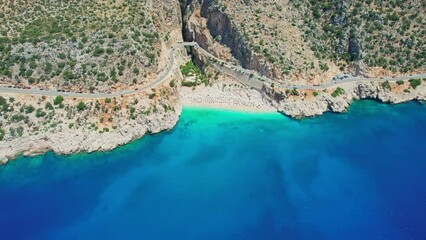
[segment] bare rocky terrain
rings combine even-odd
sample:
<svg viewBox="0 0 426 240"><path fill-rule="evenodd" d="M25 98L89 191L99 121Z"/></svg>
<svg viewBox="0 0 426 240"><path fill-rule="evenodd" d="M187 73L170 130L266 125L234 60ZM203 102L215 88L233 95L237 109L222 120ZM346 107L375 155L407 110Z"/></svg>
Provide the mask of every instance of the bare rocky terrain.
<svg viewBox="0 0 426 240"><path fill-rule="evenodd" d="M326 112L342 113L347 111L351 103L355 100L367 99L380 101L385 103L396 104L411 101L417 101L422 102L426 101L426 84L424 82L420 86L413 85L408 82L396 83L385 82L381 83L373 82L348 83L336 88L325 89L320 91L312 90L285 90L273 88L265 89L264 97L280 112L293 118L301 118L318 116Z"/></svg>

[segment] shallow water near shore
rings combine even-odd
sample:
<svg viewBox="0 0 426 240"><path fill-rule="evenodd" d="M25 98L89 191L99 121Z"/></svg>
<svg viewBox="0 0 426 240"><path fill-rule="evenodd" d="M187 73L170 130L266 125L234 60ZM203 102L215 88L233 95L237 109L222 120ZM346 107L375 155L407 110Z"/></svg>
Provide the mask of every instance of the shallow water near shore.
<svg viewBox="0 0 426 240"><path fill-rule="evenodd" d="M426 239L426 233L426 112L426 106L416 103L392 106L368 101L354 102L347 114L326 114L318 118L293 120L274 113L259 114L190 108L185 109L177 126L172 131L146 137L109 153L81 154L65 157L50 153L36 158L21 158L0 168L0 239L310 239Z"/></svg>

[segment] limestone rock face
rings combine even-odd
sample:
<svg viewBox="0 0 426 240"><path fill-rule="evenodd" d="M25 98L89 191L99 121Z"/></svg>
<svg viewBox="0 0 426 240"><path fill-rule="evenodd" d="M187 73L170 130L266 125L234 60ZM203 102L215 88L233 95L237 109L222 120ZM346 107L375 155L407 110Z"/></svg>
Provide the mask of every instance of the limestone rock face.
<svg viewBox="0 0 426 240"><path fill-rule="evenodd" d="M279 92L278 91L265 88L263 94L264 98L271 102L272 105L278 109L278 111L293 118L300 118L317 116L329 111L339 113L346 112L353 100L366 99L370 99L392 104L396 104L414 100L419 101L425 101L426 97L426 89L425 84L422 84L415 89L412 89L408 92L400 90L391 91L382 87L380 82L361 82L344 87L345 93L339 96L333 97L329 91L318 91L319 96L308 98L301 97L297 98L292 97L289 93Z"/></svg>
<svg viewBox="0 0 426 240"><path fill-rule="evenodd" d="M175 107L175 111L161 112L146 117L138 117L136 121L124 121L118 126L116 130L110 132L100 133L93 131L80 131L66 130L52 134L42 134L20 138L13 139L12 141L4 142L0 145L0 163L5 164L9 159L13 159L19 155L30 156L38 155L50 150L58 154L65 155L81 152L109 151L128 143L143 136L148 133L152 134L172 129L178 121L182 108L180 104Z"/></svg>
<svg viewBox="0 0 426 240"><path fill-rule="evenodd" d="M263 75L271 77L278 77L272 64L261 58L250 49L249 44L245 39L235 22L233 22L231 17L220 9L210 0L199 0L197 1L193 1L189 4L186 7L184 19L184 39L187 41L195 41L203 48L217 56L235 59L242 66L249 69L254 69Z"/></svg>
<svg viewBox="0 0 426 240"><path fill-rule="evenodd" d="M295 118L310 117L319 115L326 111L328 109L328 105L326 101L313 101L308 103L302 102L287 102L279 106L278 111L281 112L286 115Z"/></svg>
<svg viewBox="0 0 426 240"><path fill-rule="evenodd" d="M377 86L372 83L360 83L354 90L355 95L360 99L377 99L378 93L379 91Z"/></svg>

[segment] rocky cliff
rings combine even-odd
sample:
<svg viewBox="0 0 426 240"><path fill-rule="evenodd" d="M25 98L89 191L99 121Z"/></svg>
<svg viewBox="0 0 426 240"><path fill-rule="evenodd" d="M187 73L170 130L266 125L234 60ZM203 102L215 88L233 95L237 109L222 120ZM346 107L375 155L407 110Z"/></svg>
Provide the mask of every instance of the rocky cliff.
<svg viewBox="0 0 426 240"><path fill-rule="evenodd" d="M278 75L274 74L272 67L268 62L263 60L249 48L249 43L245 37L242 34L235 22L233 22L230 16L221 10L220 6L215 4L217 1L207 0L200 0L196 1L193 1L186 6L184 21L184 40L197 42L202 47L218 56L237 60L239 64L245 68L257 70L261 74L271 77L277 77ZM217 45L221 45L229 49L232 56L224 54L220 51L221 47Z"/></svg>
<svg viewBox="0 0 426 240"><path fill-rule="evenodd" d="M173 128L178 121L182 108L178 86L174 88L168 87L159 88L148 95L144 94L125 96L121 98L90 100L82 100L64 99L61 103L57 103L55 99L48 98L40 99L36 97L12 94L2 95L2 100L7 99L7 113L12 121L2 119L0 127L2 134L0 144L0 163L4 163L20 155L29 156L35 155L50 151L60 154L69 154L81 152L107 151L128 143L147 134L152 134ZM37 109L30 113L28 109ZM19 112L23 109L25 115ZM173 79L178 83L179 79Z"/></svg>
<svg viewBox="0 0 426 240"><path fill-rule="evenodd" d="M417 101L422 102L426 101L426 84L422 84L414 89L409 86L407 82L403 85L391 84L392 90L383 86L383 83L373 82L361 82L359 83L350 83L336 89L327 89L319 91L309 90L291 90L284 91L274 88L264 88L263 96L266 100L271 102L274 107L280 112L293 118L300 118L317 116L327 112L343 113L347 111L353 100L368 99L375 100L386 103L395 104L411 101Z"/></svg>
<svg viewBox="0 0 426 240"><path fill-rule="evenodd" d="M196 41L204 48L222 58L219 45L229 48L232 55L228 59L235 58L243 67L255 70L264 75L279 81L296 81L300 83L313 84L327 81L337 74L344 72L371 77L389 76L394 74L401 75L426 71L423 26L426 20L424 10L426 6L416 1L410 1L406 4L392 1L371 2L361 2L340 0L332 1L280 0L251 1L195 0L185 4L184 37L190 41Z"/></svg>

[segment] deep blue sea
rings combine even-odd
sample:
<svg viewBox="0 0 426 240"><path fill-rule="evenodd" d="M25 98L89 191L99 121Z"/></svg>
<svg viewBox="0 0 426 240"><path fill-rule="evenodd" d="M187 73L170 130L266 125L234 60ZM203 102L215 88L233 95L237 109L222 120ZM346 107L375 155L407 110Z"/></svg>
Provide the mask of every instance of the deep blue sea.
<svg viewBox="0 0 426 240"><path fill-rule="evenodd" d="M51 153L35 158L21 158L0 168L0 239L8 240L19 239L197 239L205 240L215 239L270 239L309 240L426 239L426 106L416 103L393 106L367 101L355 102L347 114L326 114L315 119L292 120L279 114L254 114L202 109L185 109L176 128L169 132L147 137L108 153L82 154L65 157Z"/></svg>

